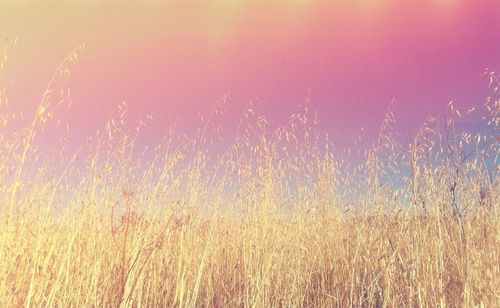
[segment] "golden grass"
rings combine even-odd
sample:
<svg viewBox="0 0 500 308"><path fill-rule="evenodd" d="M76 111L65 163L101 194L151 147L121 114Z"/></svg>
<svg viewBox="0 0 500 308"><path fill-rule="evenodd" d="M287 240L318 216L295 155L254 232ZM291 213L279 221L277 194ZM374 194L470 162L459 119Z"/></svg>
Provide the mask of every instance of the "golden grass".
<svg viewBox="0 0 500 308"><path fill-rule="evenodd" d="M17 223L17 229L2 234L3 247L1 272L4 282L0 292L3 305L72 306L140 306L197 306L324 306L339 305L396 306L407 305L494 306L498 303L499 275L498 220L488 212L478 212L472 220L461 223L466 233L463 239L460 227L453 221L431 217L412 218L402 214L341 221L336 216L316 215L303 215L296 217L260 216L239 220L222 215L208 219L192 218L183 224L151 223L132 223L126 242L123 231L118 232L116 244L103 217L89 211L75 215L69 214L52 223L33 217ZM126 250L122 250L122 243L126 244Z"/></svg>
<svg viewBox="0 0 500 308"><path fill-rule="evenodd" d="M108 123L106 131L93 139L72 158L61 161L54 155L41 159L36 146L36 133L50 123L49 112L59 100L54 88L69 62L78 59L75 52L64 61L46 91L32 123L25 132L12 135L0 134L0 200L2 213L0 239L0 306L120 306L124 307L209 306L281 307L290 306L500 306L500 239L498 161L498 139L499 104L496 88L485 106L485 134L473 135L454 128L460 112L451 105L451 114L442 118L429 118L409 144L401 144L393 127L394 119L389 109L383 123L379 138L360 159L334 150L329 140L317 132L312 114L307 110L292 116L287 124L271 132L264 119L255 116L251 107L242 118L236 141L220 156L209 147L220 131L214 126L219 104L194 138L181 138L172 132L147 160L135 154L135 129L127 130L123 114ZM5 115L2 128L12 119Z"/></svg>

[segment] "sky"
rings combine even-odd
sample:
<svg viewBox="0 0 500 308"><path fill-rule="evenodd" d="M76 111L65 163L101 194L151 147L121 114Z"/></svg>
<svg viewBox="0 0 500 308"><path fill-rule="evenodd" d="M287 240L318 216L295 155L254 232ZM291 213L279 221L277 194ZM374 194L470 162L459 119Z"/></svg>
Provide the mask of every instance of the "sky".
<svg viewBox="0 0 500 308"><path fill-rule="evenodd" d="M77 65L71 69L71 76L60 87L71 89L72 106L60 114L71 126L71 142L78 144L117 113L117 105L124 101L128 106L127 118L131 120L153 116L141 136L141 144L156 144L175 122L179 131L188 133L201 126L200 117L208 114L217 100L227 94L227 112L221 123L224 127L223 137L234 138L238 121L251 100L257 113L264 115L273 126L282 124L308 97L311 109L318 113L321 129L329 134L339 146L348 145L362 126L368 139L373 138L391 101L395 101L394 111L402 132L413 132L428 115L443 109L451 99L462 109L481 104L489 92L485 69L500 70L500 0L426 0L238 1L141 1L133 2L91 1L0 1L0 48L16 38L18 43L9 47L7 64L0 74L0 88L5 87L12 109L23 112L26 119L32 118L44 90L63 59L76 47L84 43L85 48Z"/></svg>

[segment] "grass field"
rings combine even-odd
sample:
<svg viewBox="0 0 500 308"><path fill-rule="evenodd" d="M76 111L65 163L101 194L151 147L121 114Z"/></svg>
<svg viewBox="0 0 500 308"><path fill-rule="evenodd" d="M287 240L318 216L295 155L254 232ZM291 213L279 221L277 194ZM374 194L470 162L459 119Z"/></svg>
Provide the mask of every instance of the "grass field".
<svg viewBox="0 0 500 308"><path fill-rule="evenodd" d="M314 114L306 108L281 127L273 130L249 108L242 118L236 140L222 153L209 145L217 138L216 116L219 105L194 137L188 138L172 133L148 156L141 156L136 146L136 130L123 123L124 114L109 122L106 130L95 136L73 156L65 157L42 155L36 144L43 128L57 120L50 117L59 93L51 80L32 122L25 130L12 134L0 133L0 200L1 204L0 261L0 306L58 306L63 307L118 306L128 307L207 306L283 307L294 306L467 306L500 307L500 238L498 162L498 128L500 104L496 89L484 104L478 104L476 112L484 115L485 133L477 134L459 130L455 125L467 112L456 110L451 103L449 114L429 118L408 143L398 136L394 118L389 108L381 127L379 138L363 153L336 150L315 125ZM12 120L2 104L2 128L6 128Z"/></svg>

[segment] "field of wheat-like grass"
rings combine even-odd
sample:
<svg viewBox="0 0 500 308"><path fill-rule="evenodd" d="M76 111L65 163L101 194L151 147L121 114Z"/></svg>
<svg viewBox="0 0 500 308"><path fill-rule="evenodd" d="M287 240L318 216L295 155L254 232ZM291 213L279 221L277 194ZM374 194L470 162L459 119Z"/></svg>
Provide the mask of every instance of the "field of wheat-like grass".
<svg viewBox="0 0 500 308"><path fill-rule="evenodd" d="M72 155L49 155L38 147L44 129L56 121L52 113L67 92L56 89L77 55L72 53L63 63L46 90L30 125L24 130L12 133L6 128L13 119L2 103L0 145L0 306L70 307L109 306L138 307L201 306L228 307L395 306L464 306L498 307L500 303L500 239L498 160L498 130L500 103L497 90L474 111L482 116L485 129L480 133L469 132L456 125L467 114L450 104L447 115L430 116L410 140L398 136L393 113L388 109L377 140L360 152L335 149L328 137L319 133L313 113L305 107L281 127L273 129L250 108L242 117L235 141L230 145L215 147L219 130L216 124L223 98L193 137L183 137L171 131L160 145L143 156L137 148L138 130L125 123L125 109L100 132ZM496 74L490 73L492 84L496 84Z"/></svg>

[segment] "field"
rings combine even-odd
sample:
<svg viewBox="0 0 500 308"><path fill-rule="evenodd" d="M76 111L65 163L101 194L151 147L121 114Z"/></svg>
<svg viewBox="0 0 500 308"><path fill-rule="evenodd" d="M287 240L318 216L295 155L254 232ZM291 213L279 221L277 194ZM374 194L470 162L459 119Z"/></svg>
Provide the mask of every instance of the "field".
<svg viewBox="0 0 500 308"><path fill-rule="evenodd" d="M45 92L30 125L18 132L9 133L8 127L13 118L2 103L0 145L0 224L0 306L58 306L63 307L118 306L128 307L211 306L269 307L312 306L465 306L498 307L500 303L500 239L498 160L498 126L500 106L495 73L491 73L492 95L474 111L459 111L451 103L447 114L430 117L408 142L396 133L394 115L389 107L380 129L379 138L363 151L338 150L316 126L314 113L306 107L282 126L273 129L250 107L243 116L235 140L223 150L212 145L218 141L217 118L223 108L220 101L195 135L187 138L171 131L162 143L143 156L136 146L138 129L125 123L125 109L74 155L42 154L37 145L43 130L58 120L51 113L60 101L56 81L66 69L66 61ZM459 129L457 124L468 114L479 114L486 129L479 134Z"/></svg>

